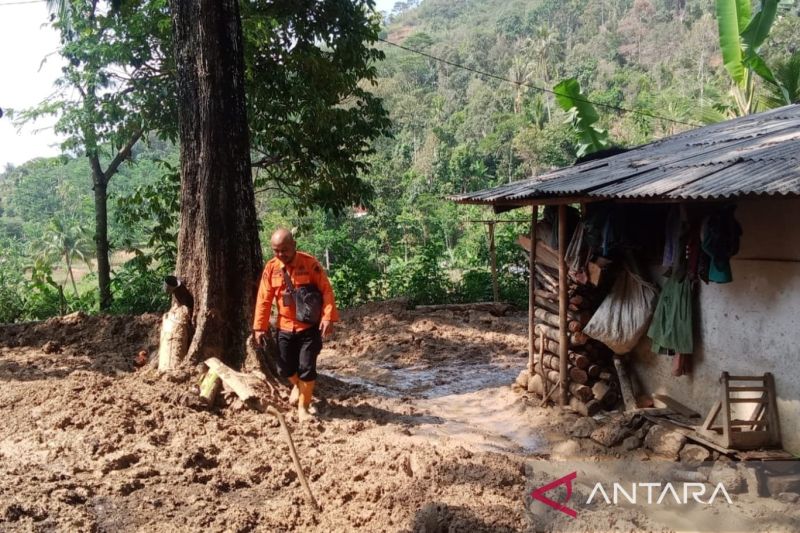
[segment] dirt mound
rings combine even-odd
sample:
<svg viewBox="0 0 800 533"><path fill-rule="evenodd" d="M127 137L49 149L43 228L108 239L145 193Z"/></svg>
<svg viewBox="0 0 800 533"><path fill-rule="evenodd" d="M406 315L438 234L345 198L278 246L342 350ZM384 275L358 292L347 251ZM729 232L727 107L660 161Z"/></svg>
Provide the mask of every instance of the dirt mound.
<svg viewBox="0 0 800 533"><path fill-rule="evenodd" d="M50 369L68 367L95 370L106 373L133 370L136 357L141 350L150 355L157 349L160 319L159 314L146 314L137 316L87 315L80 311L66 316L52 318L44 321L18 324L0 324L0 346L11 349L18 348L23 352L34 354L36 362L29 361L28 371L24 373L29 380ZM0 360L0 376L6 370ZM64 364L65 362L76 363L79 359L83 364ZM42 353L51 357L40 357Z"/></svg>

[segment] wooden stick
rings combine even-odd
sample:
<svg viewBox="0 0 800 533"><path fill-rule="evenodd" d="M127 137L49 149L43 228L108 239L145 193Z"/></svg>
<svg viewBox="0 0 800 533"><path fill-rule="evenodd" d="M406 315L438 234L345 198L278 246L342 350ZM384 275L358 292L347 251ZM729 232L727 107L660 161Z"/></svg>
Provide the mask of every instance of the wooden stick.
<svg viewBox="0 0 800 533"><path fill-rule="evenodd" d="M213 405L217 395L222 385L222 383L217 374L210 370L203 376L203 377L199 387L200 391L200 397L209 405Z"/></svg>
<svg viewBox="0 0 800 533"><path fill-rule="evenodd" d="M497 273L497 263L495 241L495 223L492 222L487 223L489 236L489 248L491 263L492 284L493 294L493 302L499 302L499 289Z"/></svg>
<svg viewBox="0 0 800 533"><path fill-rule="evenodd" d="M536 263L535 267L535 271L540 278L544 280L550 285L555 286L553 287L558 287L558 281L552 276L540 265Z"/></svg>
<svg viewBox="0 0 800 533"><path fill-rule="evenodd" d="M599 412L602 408L601 403L593 399L583 402L577 398L572 397L569 402L569 406L575 411L584 416L593 416Z"/></svg>
<svg viewBox="0 0 800 533"><path fill-rule="evenodd" d="M624 405L627 412L633 410L637 407L633 393L629 375L625 368L624 363L620 357L616 356L613 358L619 380Z"/></svg>
<svg viewBox="0 0 800 533"><path fill-rule="evenodd" d="M312 507L317 511L320 511L320 506L314 497L300 463L298 454L284 417L279 411L272 406L268 406L266 410L270 414L278 419L282 433L289 447L291 456L294 466L302 485L307 498Z"/></svg>
<svg viewBox="0 0 800 533"><path fill-rule="evenodd" d="M561 343L561 334L557 327L553 327L547 324L539 323L535 325L535 331L539 331L543 332L545 337L553 341ZM569 343L573 346L582 346L586 344L588 340L588 336L581 332L576 332L569 335Z"/></svg>
<svg viewBox="0 0 800 533"><path fill-rule="evenodd" d="M294 443L284 417L273 405L265 405L253 385L253 379L257 382L263 382L263 380L254 376L235 371L216 358L211 357L203 362L207 368L218 376L242 401L246 405L254 409L267 412L278 419L284 438L287 442L295 469L303 487L309 502L316 511L321 510L311 491L304 473L302 469Z"/></svg>
<svg viewBox="0 0 800 533"><path fill-rule="evenodd" d="M554 392L560 388L560 383L556 383L554 387L548 392L544 395L543 396L541 403L540 401L540 406L544 406Z"/></svg>

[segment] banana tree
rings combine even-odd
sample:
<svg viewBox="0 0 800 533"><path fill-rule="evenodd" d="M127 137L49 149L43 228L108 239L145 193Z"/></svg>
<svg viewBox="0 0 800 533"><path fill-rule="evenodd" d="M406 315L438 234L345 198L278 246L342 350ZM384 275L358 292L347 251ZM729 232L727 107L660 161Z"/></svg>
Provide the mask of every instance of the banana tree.
<svg viewBox="0 0 800 533"><path fill-rule="evenodd" d="M731 93L733 103L732 114L740 116L757 112L761 102L757 97L756 75L776 89L783 99L783 105L791 103L789 94L759 54L759 49L766 39L777 14L779 0L761 0L761 9L751 17L751 0L716 0L716 11L718 24L720 45L724 64L734 83ZM704 113L704 117L707 121L714 114Z"/></svg>
<svg viewBox="0 0 800 533"><path fill-rule="evenodd" d="M593 105L581 91L579 82L574 78L569 78L562 81L554 87L555 99L558 104L568 115L567 122L571 123L579 138L577 153L577 157L580 158L585 155L599 151L609 147L610 143L607 130L598 127L595 123L599 120L599 116Z"/></svg>

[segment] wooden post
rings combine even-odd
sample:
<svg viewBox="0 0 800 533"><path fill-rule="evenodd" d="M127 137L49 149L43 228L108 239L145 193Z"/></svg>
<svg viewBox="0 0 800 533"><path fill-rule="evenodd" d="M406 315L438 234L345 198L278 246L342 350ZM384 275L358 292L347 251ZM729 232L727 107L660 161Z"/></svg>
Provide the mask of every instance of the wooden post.
<svg viewBox="0 0 800 533"><path fill-rule="evenodd" d="M529 376L533 376L534 372L535 334L535 275L536 253L536 229L538 214L538 205L532 205L530 229L530 239L531 245L529 253L529 305L528 328L528 347L529 357L528 366Z"/></svg>
<svg viewBox="0 0 800 533"><path fill-rule="evenodd" d="M489 241L489 248L491 264L493 299L494 302L499 302L499 290L497 274L496 248L495 243L495 221L490 221L486 224L488 225Z"/></svg>
<svg viewBox="0 0 800 533"><path fill-rule="evenodd" d="M560 204L558 210L558 233L559 275L558 279L559 297L559 346L560 366L559 370L560 382L560 389L559 404L563 407L568 405L569 380L568 375L568 335L567 328L568 294L567 289L568 285L565 255L567 246L566 205Z"/></svg>

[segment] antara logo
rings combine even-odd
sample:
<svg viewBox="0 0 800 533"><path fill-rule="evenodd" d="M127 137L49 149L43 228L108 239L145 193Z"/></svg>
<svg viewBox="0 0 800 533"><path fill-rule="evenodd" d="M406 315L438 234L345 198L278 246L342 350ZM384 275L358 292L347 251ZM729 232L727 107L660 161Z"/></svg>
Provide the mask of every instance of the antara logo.
<svg viewBox="0 0 800 533"><path fill-rule="evenodd" d="M732 504L732 500L722 483L718 483L707 499L703 499L708 487L702 483L680 483L678 490L672 483L648 482L636 482L628 484L612 483L609 491L603 484L598 482L594 487L585 503L589 506L593 501L602 499L607 505L617 505L624 502L622 498L631 504L640 504L655 505L672 504L685 505L693 501L705 505L713 504L718 497L723 497L728 504ZM573 518L577 518L577 511L564 505L571 499L573 491L572 481L577 478L577 472L573 472L563 477L532 491L531 497ZM557 502L543 494L565 484L566 490L566 500L562 503ZM646 498L641 497L646 493Z"/></svg>
<svg viewBox="0 0 800 533"><path fill-rule="evenodd" d="M577 476L577 472L573 472L535 490L531 494L532 498L542 502L549 506L570 516L573 518L577 518L577 512L573 509L552 500L543 494L561 485L566 485L566 499L565 503L569 501L572 495L572 482Z"/></svg>

